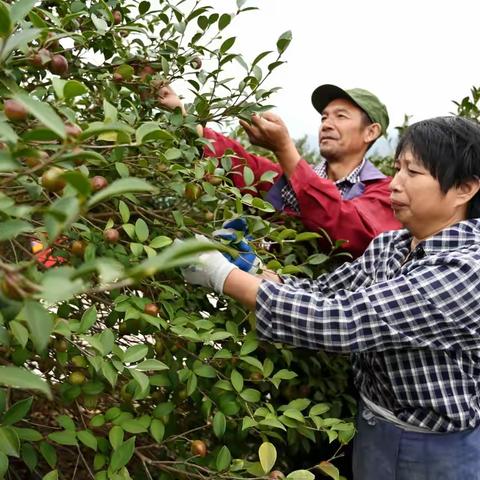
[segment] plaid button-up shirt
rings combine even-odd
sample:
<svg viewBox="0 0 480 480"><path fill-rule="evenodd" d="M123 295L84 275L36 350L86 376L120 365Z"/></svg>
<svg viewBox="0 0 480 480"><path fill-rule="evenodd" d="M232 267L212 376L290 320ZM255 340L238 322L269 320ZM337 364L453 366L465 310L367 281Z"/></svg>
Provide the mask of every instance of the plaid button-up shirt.
<svg viewBox="0 0 480 480"><path fill-rule="evenodd" d="M263 280L258 292L256 310L258 335L263 338L309 348L352 354L355 381L360 393L378 405L392 411L397 418L412 425L438 432L465 430L480 425L480 218L464 221L446 229L422 242L411 252L411 235L405 230L387 232L374 239L362 257L314 280L283 277L283 284Z"/></svg>
<svg viewBox="0 0 480 480"><path fill-rule="evenodd" d="M340 193L343 197L348 190L356 183L360 182L360 173L366 161L365 158L350 174L345 177L334 182ZM296 196L289 182L282 188L281 195L285 206L290 208L295 212L299 214L300 210ZM324 160L314 167L314 172L322 178L328 179L327 168L327 162Z"/></svg>

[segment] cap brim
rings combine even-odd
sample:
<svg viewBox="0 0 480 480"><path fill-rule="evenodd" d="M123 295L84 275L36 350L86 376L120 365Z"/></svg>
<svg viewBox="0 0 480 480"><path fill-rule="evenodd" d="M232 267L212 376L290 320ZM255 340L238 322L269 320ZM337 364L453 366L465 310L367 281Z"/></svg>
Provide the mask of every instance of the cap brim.
<svg viewBox="0 0 480 480"><path fill-rule="evenodd" d="M316 88L313 92L311 98L312 103L315 109L320 113L322 113L326 106L332 101L336 99L341 98L346 99L357 105L354 99L344 90L334 85L329 84L325 84Z"/></svg>

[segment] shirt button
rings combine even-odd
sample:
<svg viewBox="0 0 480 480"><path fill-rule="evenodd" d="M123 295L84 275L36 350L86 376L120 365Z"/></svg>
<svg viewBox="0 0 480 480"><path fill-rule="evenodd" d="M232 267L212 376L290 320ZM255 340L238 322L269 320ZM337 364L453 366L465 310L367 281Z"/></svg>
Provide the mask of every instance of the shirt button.
<svg viewBox="0 0 480 480"><path fill-rule="evenodd" d="M415 252L416 256L418 259L422 259L425 255L425 252L423 248L422 247L418 247Z"/></svg>

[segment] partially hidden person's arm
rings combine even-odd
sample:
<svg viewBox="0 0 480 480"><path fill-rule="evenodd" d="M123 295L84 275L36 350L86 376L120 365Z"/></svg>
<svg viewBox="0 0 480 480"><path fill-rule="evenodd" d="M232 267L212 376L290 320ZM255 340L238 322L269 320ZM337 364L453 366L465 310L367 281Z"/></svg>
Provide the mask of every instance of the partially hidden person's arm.
<svg viewBox="0 0 480 480"><path fill-rule="evenodd" d="M407 273L382 282L354 290L340 290L329 296L293 288L273 282L265 281L258 285L256 306L257 332L260 338L307 348L346 353L408 348L447 351L452 349L475 350L479 349L480 325L478 314L478 305L472 293L480 288L479 265L475 265L469 258L464 261L453 259L446 263L433 266L426 262Z"/></svg>
<svg viewBox="0 0 480 480"><path fill-rule="evenodd" d="M250 167L254 175L254 183L260 182L255 186L261 191L268 191L274 183L265 181L260 183L261 176L267 171L271 171L275 172L274 182L278 179L282 172L280 165L264 157L250 153L237 141L209 128L203 127L203 137L211 141L212 148L204 147L204 154L208 157L221 157L226 154L228 150L233 151L232 161L233 167L229 177L237 188L245 188L246 186L243 175L243 170L245 166Z"/></svg>
<svg viewBox="0 0 480 480"><path fill-rule="evenodd" d="M395 218L391 209L389 185L390 178L366 182L364 192L356 198L349 200L344 200L333 181L321 178L306 161L302 159L289 179L290 184L295 193L300 211L300 219L307 229L313 231L325 230L333 240L348 240L344 246L355 258L363 253L373 238L385 231L398 229L402 226Z"/></svg>

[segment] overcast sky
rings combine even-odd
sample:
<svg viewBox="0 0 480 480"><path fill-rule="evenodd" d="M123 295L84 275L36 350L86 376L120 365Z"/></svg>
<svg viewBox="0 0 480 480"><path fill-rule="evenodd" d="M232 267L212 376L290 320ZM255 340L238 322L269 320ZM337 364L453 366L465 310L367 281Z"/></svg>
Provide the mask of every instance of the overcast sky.
<svg viewBox="0 0 480 480"><path fill-rule="evenodd" d="M479 36L480 1L406 0L393 2L384 0L249 0L246 5L258 6L259 10L238 15L227 32L238 37L233 50L251 61L256 54L264 50L274 49L278 36L286 30L292 30L293 40L286 54L287 64L279 68L269 86L281 86L282 90L273 97L273 103L278 107L277 111L285 120L293 137L316 134L320 118L310 103L311 91L320 84L333 83L345 88L361 87L372 91L386 104L389 111L391 128L402 123L404 114L413 115L412 121L450 113L456 109L452 101L467 96L472 85L480 85ZM235 10L234 0L223 0L217 4L222 11Z"/></svg>

